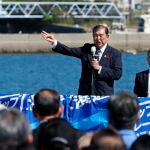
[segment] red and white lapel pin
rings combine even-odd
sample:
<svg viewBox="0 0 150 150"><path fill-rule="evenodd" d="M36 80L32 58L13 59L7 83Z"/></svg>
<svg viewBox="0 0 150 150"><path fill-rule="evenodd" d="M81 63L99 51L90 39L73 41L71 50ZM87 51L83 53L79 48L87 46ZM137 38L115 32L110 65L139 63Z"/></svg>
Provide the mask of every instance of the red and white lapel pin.
<svg viewBox="0 0 150 150"><path fill-rule="evenodd" d="M110 56L108 55L104 55L104 58L108 60L109 58L110 60Z"/></svg>

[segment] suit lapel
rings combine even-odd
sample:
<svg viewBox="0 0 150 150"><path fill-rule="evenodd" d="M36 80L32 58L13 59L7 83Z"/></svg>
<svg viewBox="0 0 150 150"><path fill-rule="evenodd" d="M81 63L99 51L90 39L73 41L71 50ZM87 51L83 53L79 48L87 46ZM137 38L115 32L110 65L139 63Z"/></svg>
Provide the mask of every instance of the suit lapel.
<svg viewBox="0 0 150 150"><path fill-rule="evenodd" d="M104 63L110 59L111 52L109 47L108 44L104 52L103 53L99 63L102 64L106 64Z"/></svg>

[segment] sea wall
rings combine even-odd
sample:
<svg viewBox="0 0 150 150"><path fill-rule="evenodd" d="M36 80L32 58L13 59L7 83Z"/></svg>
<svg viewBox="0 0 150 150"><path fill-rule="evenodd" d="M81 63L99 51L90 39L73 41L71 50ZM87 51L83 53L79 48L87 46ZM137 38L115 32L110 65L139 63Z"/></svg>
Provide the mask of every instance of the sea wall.
<svg viewBox="0 0 150 150"><path fill-rule="evenodd" d="M42 38L40 34L0 34L0 53L47 53L51 52L50 44ZM118 49L121 51L134 53L139 52L150 50L150 34L142 33L135 33L120 32L116 33L111 33L110 35L109 44ZM68 34L55 34L56 38L63 43L69 46L77 47L83 45L83 43L92 43L92 37L91 33L82 33L80 34L76 33L74 34L70 33Z"/></svg>

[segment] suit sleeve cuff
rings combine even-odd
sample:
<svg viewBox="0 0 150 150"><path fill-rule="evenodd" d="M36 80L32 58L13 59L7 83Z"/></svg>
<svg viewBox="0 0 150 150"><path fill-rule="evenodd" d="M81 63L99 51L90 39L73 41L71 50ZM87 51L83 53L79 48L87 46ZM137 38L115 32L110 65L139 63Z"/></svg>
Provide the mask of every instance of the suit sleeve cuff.
<svg viewBox="0 0 150 150"><path fill-rule="evenodd" d="M54 49L56 48L58 42L56 40L52 45L51 43L51 48Z"/></svg>

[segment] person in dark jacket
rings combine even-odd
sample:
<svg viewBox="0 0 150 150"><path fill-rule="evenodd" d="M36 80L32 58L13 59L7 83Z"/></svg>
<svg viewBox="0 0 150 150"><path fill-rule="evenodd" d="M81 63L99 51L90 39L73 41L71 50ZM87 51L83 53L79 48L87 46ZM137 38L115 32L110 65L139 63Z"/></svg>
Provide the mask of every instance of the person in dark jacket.
<svg viewBox="0 0 150 150"><path fill-rule="evenodd" d="M82 68L81 75L78 92L78 95L97 95L101 96L112 95L114 92L114 80L119 80L122 74L122 63L121 52L114 48L109 45L108 46L109 32L108 27L105 25L96 25L93 29L93 42L92 44L86 43L81 47L76 48L72 48L65 45L56 40L56 39L53 34L50 34L44 31L41 32L41 36L46 40L52 44L52 50L59 53L66 55L75 57L81 59ZM96 58L93 56L97 56Z"/></svg>
<svg viewBox="0 0 150 150"><path fill-rule="evenodd" d="M52 89L48 89L44 88L46 89L42 89L35 94L33 100L34 105L33 106L33 113L36 118L39 122L40 125L35 129L33 131L34 145L36 149L39 149L39 145L38 144L39 138L44 138L39 135L40 134L39 131L41 127L42 126L47 122L51 122L49 123L53 124L53 119L54 121L57 120L59 125L63 119L62 120L61 116L63 112L63 108L60 102L60 96L58 92ZM77 132L78 138L84 134L85 133L81 130L75 129L72 127L73 130ZM68 121L63 121L67 123L65 124L70 124L66 122ZM62 133L66 134L65 131Z"/></svg>
<svg viewBox="0 0 150 150"><path fill-rule="evenodd" d="M147 70L140 72L137 73L135 79L134 89L134 93L139 97L150 97L150 68L147 69ZM147 60L149 66L150 64L150 49L147 53Z"/></svg>

